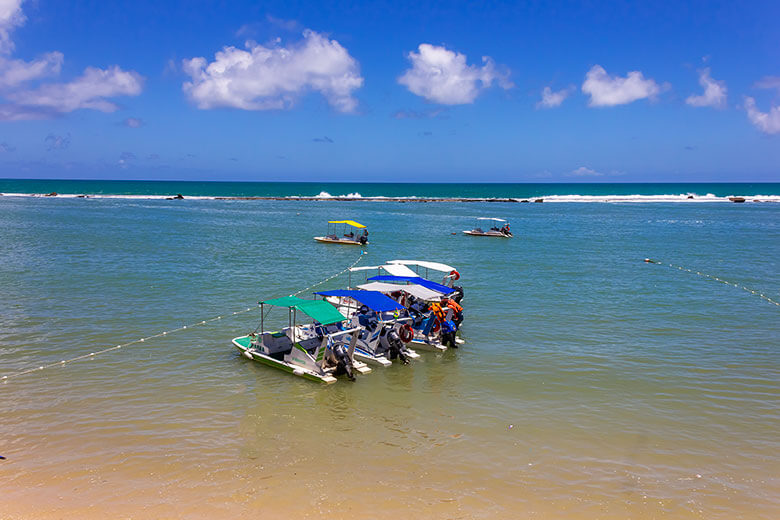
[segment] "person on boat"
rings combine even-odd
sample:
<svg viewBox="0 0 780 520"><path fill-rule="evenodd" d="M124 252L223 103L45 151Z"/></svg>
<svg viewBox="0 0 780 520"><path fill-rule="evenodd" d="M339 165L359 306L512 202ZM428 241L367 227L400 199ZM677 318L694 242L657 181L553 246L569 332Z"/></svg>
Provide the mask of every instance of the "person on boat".
<svg viewBox="0 0 780 520"><path fill-rule="evenodd" d="M509 224L505 224L501 229L500 231L501 233L506 235L511 234L510 232L510 228Z"/></svg>
<svg viewBox="0 0 780 520"><path fill-rule="evenodd" d="M452 299L442 299L442 305L453 310L453 322L459 327L463 320L463 310L462 306Z"/></svg>
<svg viewBox="0 0 780 520"><path fill-rule="evenodd" d="M358 240L361 244L366 244L368 241L368 233L367 229L364 229Z"/></svg>

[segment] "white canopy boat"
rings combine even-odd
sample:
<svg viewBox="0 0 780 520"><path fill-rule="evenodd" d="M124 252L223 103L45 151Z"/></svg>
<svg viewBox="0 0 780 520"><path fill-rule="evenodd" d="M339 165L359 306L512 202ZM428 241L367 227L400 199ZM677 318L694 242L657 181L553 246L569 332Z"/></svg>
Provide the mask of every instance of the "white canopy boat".
<svg viewBox="0 0 780 520"><path fill-rule="evenodd" d="M423 304L436 302L440 302L442 297L441 293L416 284L410 284L406 285L382 282L373 282L357 286L367 291L377 291L398 299L400 304L408 308L411 301L418 302ZM444 351L448 349L443 343L442 345L440 332L441 326L436 327L436 320L432 313L428 313L420 319L411 323L414 334L411 343L417 350ZM424 314L421 309L420 314Z"/></svg>
<svg viewBox="0 0 780 520"><path fill-rule="evenodd" d="M348 287L352 288L352 273L364 272L365 276L365 280L367 281L368 276L373 274L380 275L384 273L395 276L419 276L416 272L403 265L393 264L387 264L385 265L365 266L353 267L349 268L349 272Z"/></svg>
<svg viewBox="0 0 780 520"><path fill-rule="evenodd" d="M408 267L409 272L415 272L414 276L420 276L430 280L429 271L436 271L445 274L441 284L452 287L454 281L460 280L460 275L456 268L452 266L443 263L418 260L389 260L388 264ZM399 274L391 272L388 274L402 276L411 276L407 274ZM410 267L414 267L417 271L413 271ZM419 272L424 268L424 273Z"/></svg>
<svg viewBox="0 0 780 520"><path fill-rule="evenodd" d="M498 237L509 238L514 237L510 230L509 222L506 220L498 218L478 217L477 220L477 224L473 230L464 230L463 233L468 235L475 236ZM484 231L481 226L485 224L489 225L488 231Z"/></svg>
<svg viewBox="0 0 780 520"><path fill-rule="evenodd" d="M325 236L316 236L313 240L326 243L334 243L348 245L368 245L368 232L366 226L352 220L341 220L337 221L328 221L328 234Z"/></svg>
<svg viewBox="0 0 780 520"><path fill-rule="evenodd" d="M336 306L341 314L351 317L350 328L360 328L360 332L353 335L358 337L355 349L355 357L363 361L384 366L391 365L393 359L398 358L405 364L411 359L417 359L421 356L405 346L413 337L410 317L400 317L400 312L406 313L406 309L398 303L384 294L375 291L355 290L331 290L314 293L325 297L325 300ZM354 336L350 333L349 340Z"/></svg>
<svg viewBox="0 0 780 520"><path fill-rule="evenodd" d="M333 383L337 381L335 376L344 373L354 381L353 370L365 374L372 370L362 362L354 360L354 353L359 327L332 332L326 331L325 326L343 322L347 319L328 303L320 300L305 300L292 296L260 302L261 310L261 319L260 332L235 338L231 341L245 357L303 378L324 383ZM288 326L273 332L264 329L265 305L288 308ZM298 310L312 318L314 323L307 325L297 325ZM349 345L344 343L349 337Z"/></svg>

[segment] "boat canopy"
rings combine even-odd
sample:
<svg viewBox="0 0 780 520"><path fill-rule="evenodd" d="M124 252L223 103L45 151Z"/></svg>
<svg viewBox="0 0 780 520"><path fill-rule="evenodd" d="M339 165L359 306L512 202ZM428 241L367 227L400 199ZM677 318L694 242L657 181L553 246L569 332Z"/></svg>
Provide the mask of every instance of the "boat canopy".
<svg viewBox="0 0 780 520"><path fill-rule="evenodd" d="M377 312L385 312L404 309L405 308L381 292L360 290L331 290L327 291L316 292L315 294L326 296L347 297L357 301L366 306L370 309Z"/></svg>
<svg viewBox="0 0 780 520"><path fill-rule="evenodd" d="M362 229L367 227L366 226L356 222L352 220L342 220L338 221L328 221L329 224L346 224L353 227Z"/></svg>
<svg viewBox="0 0 780 520"><path fill-rule="evenodd" d="M454 292L453 288L416 276L412 277L406 276L397 276L381 275L369 278L368 280L384 281L391 282L407 282L419 285L440 293L443 294L450 294Z"/></svg>
<svg viewBox="0 0 780 520"><path fill-rule="evenodd" d="M340 322L346 320L344 316L330 304L321 300L306 300L293 296L289 296L258 302L264 304L297 309L323 325L327 325Z"/></svg>
<svg viewBox="0 0 780 520"><path fill-rule="evenodd" d="M441 298L441 294L435 291L431 290L419 285L404 285L379 282L373 282L357 286L360 288L365 290L365 292L374 291L384 293L403 292L425 301L439 301Z"/></svg>
<svg viewBox="0 0 780 520"><path fill-rule="evenodd" d="M374 266L365 266L349 268L351 272L374 270L383 269L391 275L398 276L419 276L414 271L403 265L397 264L386 264L388 265Z"/></svg>
<svg viewBox="0 0 780 520"><path fill-rule="evenodd" d="M507 222L507 220L502 219L498 218L486 217L477 217L477 220L487 220L501 222Z"/></svg>
<svg viewBox="0 0 780 520"><path fill-rule="evenodd" d="M411 265L448 273L456 269L453 267L446 264L436 262L432 262L416 260L392 260L387 263L392 264Z"/></svg>

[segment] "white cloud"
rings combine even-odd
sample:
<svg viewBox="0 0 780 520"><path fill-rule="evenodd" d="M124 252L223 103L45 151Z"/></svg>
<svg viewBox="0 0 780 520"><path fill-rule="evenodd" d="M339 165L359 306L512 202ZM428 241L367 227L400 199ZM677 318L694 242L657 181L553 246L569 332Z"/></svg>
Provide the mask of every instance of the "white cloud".
<svg viewBox="0 0 780 520"><path fill-rule="evenodd" d="M653 79L645 79L641 71L630 71L626 77L609 76L603 67L595 65L588 72L581 88L583 93L590 95L589 106L613 106L627 104L640 99L653 98L663 90Z"/></svg>
<svg viewBox="0 0 780 520"><path fill-rule="evenodd" d="M447 105L472 104L481 91L490 87L493 81L497 82L501 88L508 89L514 86L508 79L509 71L498 71L491 57L482 57L483 66L467 65L465 55L451 51L442 46L436 46L423 43L418 46L418 52L411 51L407 56L412 63L412 68L406 70L404 74L397 79L399 83L406 86L411 92L430 101Z"/></svg>
<svg viewBox="0 0 780 520"><path fill-rule="evenodd" d="M16 87L24 83L45 77L59 75L64 58L62 53L55 51L44 54L40 59L28 62L16 59L7 59L0 56L0 88L9 88Z"/></svg>
<svg viewBox="0 0 780 520"><path fill-rule="evenodd" d="M42 83L45 78L59 76L64 59L63 53L56 51L49 52L30 62L10 57L15 45L11 38L12 30L27 21L20 7L24 0L0 0L0 95L6 102L0 102L0 120L19 120L48 118L79 109L93 109L105 112L115 111L118 107L106 98L128 95L139 95L142 89L143 78L135 71L125 71L115 65L105 69L87 67L81 76L70 82L58 83Z"/></svg>
<svg viewBox="0 0 780 520"><path fill-rule="evenodd" d="M557 91L552 91L551 87L547 86L542 90L542 99L536 104L536 108L552 108L560 106L567 97L573 92L574 88L570 87Z"/></svg>
<svg viewBox="0 0 780 520"><path fill-rule="evenodd" d="M142 119L138 118L126 118L121 124L130 128L139 128L144 125L144 121Z"/></svg>
<svg viewBox="0 0 780 520"><path fill-rule="evenodd" d="M10 35L14 28L23 25L26 19L21 9L22 0L0 0L0 53L10 53L14 48L14 44L11 39Z"/></svg>
<svg viewBox="0 0 780 520"><path fill-rule="evenodd" d="M772 106L768 112L762 112L757 109L754 98L750 97L745 97L744 105L749 119L753 125L766 134L776 134L780 133L780 106Z"/></svg>
<svg viewBox="0 0 780 520"><path fill-rule="evenodd" d="M766 76L755 84L755 87L765 89L772 89L776 90L780 93L780 76Z"/></svg>
<svg viewBox="0 0 780 520"><path fill-rule="evenodd" d="M107 69L87 67L82 75L71 82L45 84L36 89L11 93L5 96L21 106L48 109L58 113L65 113L84 108L98 110L104 112L111 112L116 110L117 106L105 98L126 95L132 96L140 94L142 89L143 79L138 73L131 71L124 71L116 65Z"/></svg>
<svg viewBox="0 0 780 520"><path fill-rule="evenodd" d="M582 166L570 172L570 175L583 177L586 176L603 176L604 174L587 167Z"/></svg>
<svg viewBox="0 0 780 520"><path fill-rule="evenodd" d="M305 30L303 42L285 48L275 45L267 47L250 41L246 42L246 51L229 46L216 53L214 62L209 63L202 56L183 61L183 69L193 79L184 83L183 90L200 109L226 107L253 110L284 109L292 107L299 97L310 91L320 92L335 109L342 112L355 112L357 101L351 93L362 86L364 80L360 75L358 62L339 43L311 30Z"/></svg>
<svg viewBox="0 0 780 520"><path fill-rule="evenodd" d="M686 99L686 103L695 107L705 107L726 108L727 88L724 81L718 81L710 78L710 68L706 68L700 71L699 78L699 83L705 89L703 95L691 95Z"/></svg>

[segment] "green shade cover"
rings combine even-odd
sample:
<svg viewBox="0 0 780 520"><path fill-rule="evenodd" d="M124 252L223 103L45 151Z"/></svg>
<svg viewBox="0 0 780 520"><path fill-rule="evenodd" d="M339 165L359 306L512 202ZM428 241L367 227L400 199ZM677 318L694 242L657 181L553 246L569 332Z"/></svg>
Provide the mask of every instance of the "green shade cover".
<svg viewBox="0 0 780 520"><path fill-rule="evenodd" d="M324 325L340 322L346 320L346 317L330 304L321 300L306 300L293 296L290 296L263 301L259 303L276 306L294 308L304 313L316 321Z"/></svg>

